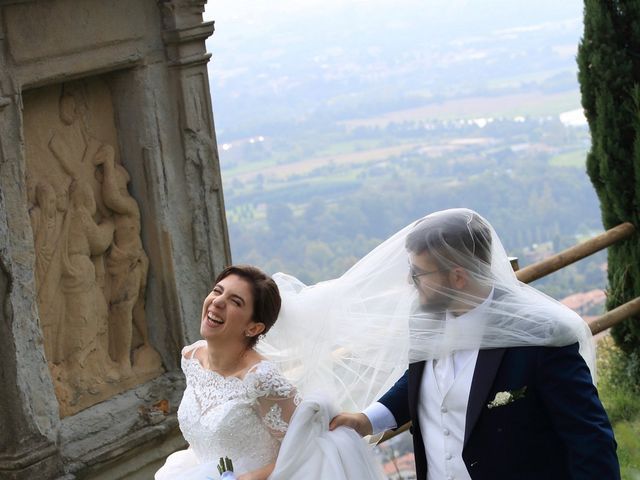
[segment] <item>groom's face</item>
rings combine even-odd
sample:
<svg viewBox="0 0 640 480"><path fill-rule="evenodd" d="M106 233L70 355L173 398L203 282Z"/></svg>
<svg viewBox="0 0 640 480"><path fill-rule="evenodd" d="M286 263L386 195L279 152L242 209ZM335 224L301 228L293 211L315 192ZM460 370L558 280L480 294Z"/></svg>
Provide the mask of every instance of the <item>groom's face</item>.
<svg viewBox="0 0 640 480"><path fill-rule="evenodd" d="M426 251L419 254L410 253L410 264L412 280L419 294L420 305L422 310L429 313L438 312L444 312L452 304L452 286L449 277L449 272L436 262L433 257Z"/></svg>

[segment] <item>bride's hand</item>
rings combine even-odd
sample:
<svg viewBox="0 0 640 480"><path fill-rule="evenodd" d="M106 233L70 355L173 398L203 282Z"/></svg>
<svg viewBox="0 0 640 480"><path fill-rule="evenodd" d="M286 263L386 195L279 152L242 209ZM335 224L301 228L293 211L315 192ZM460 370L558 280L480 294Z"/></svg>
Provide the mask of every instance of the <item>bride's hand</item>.
<svg viewBox="0 0 640 480"><path fill-rule="evenodd" d="M275 467L275 463L273 463L261 468L257 470L252 471L239 476L236 480L266 480L273 471L274 467Z"/></svg>
<svg viewBox="0 0 640 480"><path fill-rule="evenodd" d="M340 426L345 426L354 429L359 435L363 436L372 435L372 426L368 417L363 413L348 413L344 412L339 414L330 421L329 430L334 430Z"/></svg>

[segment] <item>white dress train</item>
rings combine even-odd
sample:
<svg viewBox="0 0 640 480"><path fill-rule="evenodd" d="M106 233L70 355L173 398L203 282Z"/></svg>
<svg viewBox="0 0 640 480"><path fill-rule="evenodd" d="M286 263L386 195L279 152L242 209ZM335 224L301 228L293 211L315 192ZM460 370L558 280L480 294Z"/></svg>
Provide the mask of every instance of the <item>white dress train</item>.
<svg viewBox="0 0 640 480"><path fill-rule="evenodd" d="M274 471L268 479L273 480L355 480L384 479L381 468L375 461L365 441L352 429L341 427L333 431L328 430L329 422L336 412L330 401L320 396L309 396L301 403L294 414L281 446Z"/></svg>

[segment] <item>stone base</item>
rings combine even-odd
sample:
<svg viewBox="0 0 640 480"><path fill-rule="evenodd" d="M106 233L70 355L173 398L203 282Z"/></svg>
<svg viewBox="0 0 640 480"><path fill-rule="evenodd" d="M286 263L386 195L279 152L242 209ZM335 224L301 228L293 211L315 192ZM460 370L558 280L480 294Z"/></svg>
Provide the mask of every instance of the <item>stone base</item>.
<svg viewBox="0 0 640 480"><path fill-rule="evenodd" d="M20 480L36 478L55 478L59 476L63 470L62 463L57 450L54 445L50 444L46 445L34 445L28 453L11 455L0 455L0 478L4 480Z"/></svg>
<svg viewBox="0 0 640 480"><path fill-rule="evenodd" d="M160 439L153 440L131 449L117 457L106 459L89 467L83 469L67 477L63 477L57 480L83 479L102 480L148 480L153 478L154 474L164 463L167 456L172 453L188 446L176 424L172 431Z"/></svg>

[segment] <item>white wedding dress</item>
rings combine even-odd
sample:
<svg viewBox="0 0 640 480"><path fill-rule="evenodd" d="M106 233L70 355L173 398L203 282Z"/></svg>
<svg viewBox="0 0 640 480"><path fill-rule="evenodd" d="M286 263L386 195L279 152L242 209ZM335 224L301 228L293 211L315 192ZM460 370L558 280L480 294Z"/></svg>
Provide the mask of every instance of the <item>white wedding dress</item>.
<svg viewBox="0 0 640 480"><path fill-rule="evenodd" d="M276 466L269 480L316 480L379 479L384 478L362 439L352 429L340 428L333 432L328 431L329 421L336 412L329 402L317 396L301 401L296 389L278 370L271 361L262 361L251 368L243 378L222 376L202 367L194 352L207 344L204 340L183 349L182 364L187 384L178 412L180 428L190 447L169 456L165 464L155 475L155 480L210 480L219 478L217 467L220 457L228 457L233 461L235 475L240 475L276 462Z"/></svg>

